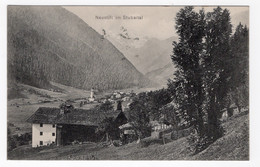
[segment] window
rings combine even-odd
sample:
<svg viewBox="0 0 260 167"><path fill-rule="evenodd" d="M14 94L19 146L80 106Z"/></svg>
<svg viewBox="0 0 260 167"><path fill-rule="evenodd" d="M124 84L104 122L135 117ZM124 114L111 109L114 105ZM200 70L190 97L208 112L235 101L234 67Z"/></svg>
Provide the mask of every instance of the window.
<svg viewBox="0 0 260 167"><path fill-rule="evenodd" d="M41 122L40 127L43 127L43 124Z"/></svg>
<svg viewBox="0 0 260 167"><path fill-rule="evenodd" d="M43 145L43 141L40 141L40 145Z"/></svg>
<svg viewBox="0 0 260 167"><path fill-rule="evenodd" d="M55 136L55 133L52 133L52 136Z"/></svg>
<svg viewBox="0 0 260 167"><path fill-rule="evenodd" d="M53 124L52 127L55 128L55 124Z"/></svg>
<svg viewBox="0 0 260 167"><path fill-rule="evenodd" d="M43 132L40 132L41 137L43 134Z"/></svg>

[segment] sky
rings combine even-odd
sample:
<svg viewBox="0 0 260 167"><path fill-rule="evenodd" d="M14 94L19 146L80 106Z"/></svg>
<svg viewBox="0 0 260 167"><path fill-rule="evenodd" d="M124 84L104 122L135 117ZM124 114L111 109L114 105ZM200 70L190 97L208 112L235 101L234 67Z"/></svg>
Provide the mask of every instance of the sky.
<svg viewBox="0 0 260 167"><path fill-rule="evenodd" d="M174 26L175 24L175 19L176 13L183 7L179 6L175 7L171 6L142 6L144 7L136 6L109 6L111 7L105 6L65 6L64 8L70 11L75 14L83 20L90 26L98 32L102 34L102 29L106 29L104 30L115 33L119 33L122 26L128 30L128 32L135 36L142 38L147 37L151 38L155 38L163 40L176 35ZM231 19L234 28L240 23L245 24L249 27L249 7L232 7L221 7L226 8L230 11ZM143 16L142 19L129 20L119 19L115 19L116 16L120 16L123 17L123 15L130 16ZM100 17L109 16L113 16L113 19L97 19L96 16ZM214 7L203 7L206 12L212 11ZM195 10L199 11L202 7L197 6Z"/></svg>

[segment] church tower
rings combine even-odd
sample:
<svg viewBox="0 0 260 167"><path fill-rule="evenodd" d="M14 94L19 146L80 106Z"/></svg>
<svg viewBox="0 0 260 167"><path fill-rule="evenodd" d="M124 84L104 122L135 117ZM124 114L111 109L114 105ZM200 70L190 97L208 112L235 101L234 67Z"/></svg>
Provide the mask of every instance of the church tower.
<svg viewBox="0 0 260 167"><path fill-rule="evenodd" d="M89 101L92 102L95 100L94 97L94 89L92 87L90 94L90 96Z"/></svg>

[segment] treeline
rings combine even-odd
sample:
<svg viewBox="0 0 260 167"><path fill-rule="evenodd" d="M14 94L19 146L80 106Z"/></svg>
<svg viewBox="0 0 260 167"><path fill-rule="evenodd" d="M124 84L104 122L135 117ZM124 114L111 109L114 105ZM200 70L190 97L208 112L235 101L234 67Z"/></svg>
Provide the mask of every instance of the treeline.
<svg viewBox="0 0 260 167"><path fill-rule="evenodd" d="M197 131L192 140L195 152L201 151L224 134L224 130L221 125L220 119L224 110L229 110L234 103L240 111L243 107L248 107L249 99L249 90L248 86L249 78L249 31L247 27L239 24L233 34L229 10L218 7L211 12L205 13L204 9L197 12L191 7L185 7L178 12L176 16L176 31L179 37L179 42L173 42L173 54L171 57L176 70L174 73L174 79L168 81L168 88L154 92L139 94L130 106L133 124L139 129L140 134L144 134L145 128L149 128L149 121L152 119L158 119L160 115L165 115L172 125L176 127L180 125L180 122L184 120L187 126L192 127Z"/></svg>

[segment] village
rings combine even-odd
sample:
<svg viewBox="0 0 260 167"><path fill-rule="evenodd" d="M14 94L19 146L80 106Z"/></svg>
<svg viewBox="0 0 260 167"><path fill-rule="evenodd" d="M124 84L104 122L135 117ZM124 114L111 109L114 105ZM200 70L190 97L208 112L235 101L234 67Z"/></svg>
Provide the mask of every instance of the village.
<svg viewBox="0 0 260 167"><path fill-rule="evenodd" d="M131 111L130 106L134 99L138 94L132 90L125 92L116 91L99 95L97 90L91 89L89 93L89 97L64 100L39 100L38 103L44 104L44 107L40 107L31 115L26 120L26 124L31 124L31 129L29 143L33 148L44 146L59 146L81 144L89 142L95 142L97 143L104 142L109 145L114 145L119 146L133 142L141 143L136 130L133 126L134 125L130 120ZM146 141L156 141L163 144L170 140L175 140L190 135L192 128L185 126L185 120L179 121L177 127L169 120L167 120L167 115L161 113L158 119L151 119L149 123L150 130L147 131L146 139L142 139L142 145ZM223 111L222 118L223 121L227 120L229 116L227 111ZM234 115L239 114L238 108L233 104L232 110ZM46 107L53 102L60 105L57 107ZM171 108L173 104L169 104L165 107ZM10 104L13 106L19 107L19 104ZM18 132L18 136L23 136L25 135ZM51 91L58 92L54 90L48 90ZM247 110L243 108L243 112ZM108 120L111 122L104 122ZM105 131L104 128L108 128ZM105 124L106 127L102 126Z"/></svg>
<svg viewBox="0 0 260 167"><path fill-rule="evenodd" d="M138 137L134 129L129 121L129 117L130 111L129 107L133 98L137 95L133 91L125 93L123 92L114 92L103 97L96 98L95 90L91 89L89 98L72 101L71 99L67 101L59 108L41 107L26 121L32 124L32 147L48 146L53 144L58 146L70 144L81 144L88 141L99 142L105 138L99 135L101 134L96 134L100 125L100 123L106 119L112 118L112 123L115 128L112 136L114 140L119 140L120 145L128 143L138 139ZM153 132L149 136L157 136L158 139L161 138L159 133L163 130L170 129L172 126L165 120L150 121ZM98 109L93 108L89 109L84 109L84 105L90 105L96 106L100 105L108 108ZM107 142L111 136L106 136L106 140ZM73 104L74 105L80 108L74 108ZM112 108L108 107L109 103Z"/></svg>
<svg viewBox="0 0 260 167"><path fill-rule="evenodd" d="M217 6L206 10L200 7L187 6L172 8L158 7L161 15L154 23L144 25L139 27L120 24L114 27L107 27L100 22L96 25L90 25L91 21L84 20L91 14L83 12L96 11L95 7L86 7L82 13L83 8L75 7L51 6L47 7L29 6L9 6L8 11L8 55L7 120L7 158L14 160L20 159L45 160L156 160L160 159L175 160L249 160L249 35L248 20L243 23L234 22L230 19L239 20L231 14L236 12L233 8ZM135 8L121 7L131 13L123 13L119 10L117 15L130 16L124 21L144 21L145 14L132 13L132 8L141 13L145 11L141 8ZM152 29L162 18L168 19L170 14L173 19L165 21L168 28L164 37L159 27ZM248 7L238 8L242 10L240 14L248 13ZM95 19L98 15L91 12L95 22L107 19ZM110 12L117 8L105 8L101 10ZM149 7L147 13L154 13L153 9ZM129 17L140 16L138 20ZM151 32L147 31L147 27L151 28ZM166 9L170 13L163 13ZM110 13L103 16L112 16Z"/></svg>
<svg viewBox="0 0 260 167"><path fill-rule="evenodd" d="M151 129L146 136L140 140L138 134L131 121L131 115L130 106L134 98L140 93L135 93L131 90L126 92L120 91L111 92L104 95L98 94L97 90L91 89L87 94L88 97L84 98L77 98L58 101L55 100L54 104L51 102L42 102L43 106L40 106L33 111L31 115L26 116L24 123L31 128L31 132L24 133L20 130L18 130L18 138L29 141L17 146L11 153L14 153L26 146L39 151L44 150L49 150L58 149L62 150L69 147L78 147L82 146L87 152L89 145L98 149L126 148L127 147L130 151L135 143L141 148L151 148L155 143L161 145L167 145L186 138L193 133L193 128L186 126L184 120L180 121L177 127L173 125L170 119L167 120L167 115L161 114L158 120L150 120L149 125ZM247 114L248 109L244 108L240 113L236 106L232 104L233 115L231 116L224 110L221 119L224 123L234 117L239 117ZM85 159L90 159L97 158L97 155L89 153L82 158ZM172 104L170 103L164 107L172 108ZM17 109L25 106L21 105L19 107L11 105ZM106 109L107 104L113 108ZM96 106L104 106L103 110ZM49 101L54 101L53 99L49 99ZM33 104L27 105L28 106L33 106Z"/></svg>

